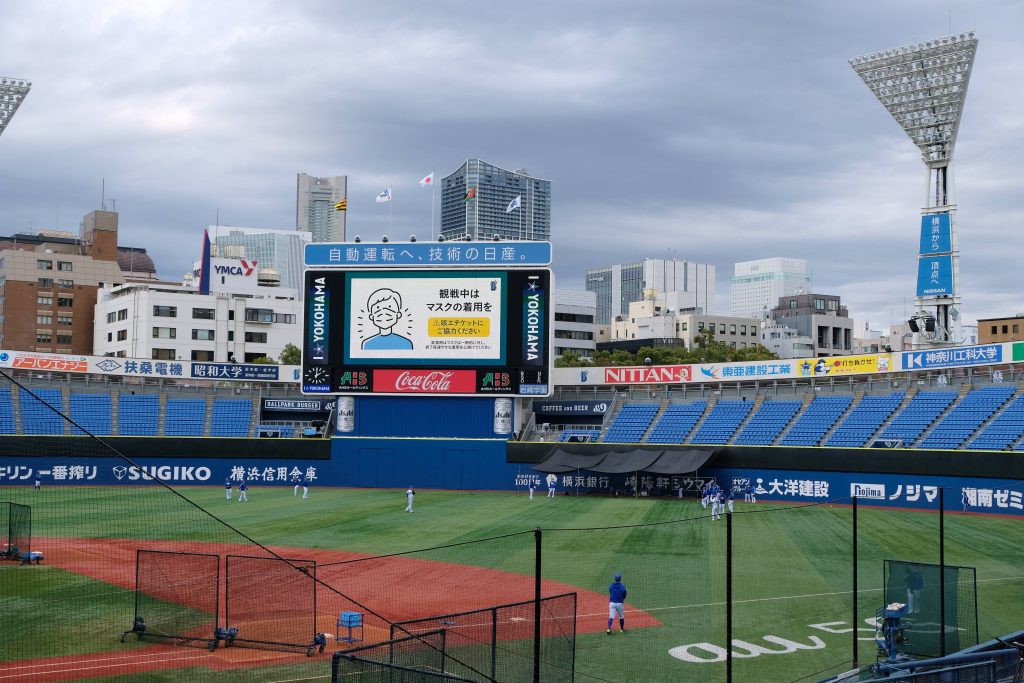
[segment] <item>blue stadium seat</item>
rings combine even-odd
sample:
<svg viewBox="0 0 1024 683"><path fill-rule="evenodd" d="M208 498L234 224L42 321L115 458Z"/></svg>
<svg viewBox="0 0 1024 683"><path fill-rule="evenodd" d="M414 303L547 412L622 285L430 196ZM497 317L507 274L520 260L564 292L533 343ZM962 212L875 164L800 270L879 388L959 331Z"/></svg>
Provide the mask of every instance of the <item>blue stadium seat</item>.
<svg viewBox="0 0 1024 683"><path fill-rule="evenodd" d="M818 396L811 402L782 439L779 445L810 446L818 445L822 437L835 423L851 404L853 396Z"/></svg>
<svg viewBox="0 0 1024 683"><path fill-rule="evenodd" d="M966 445L966 449L977 450L1004 450L1019 440L1024 436L1024 396L1019 396L1000 414Z"/></svg>
<svg viewBox="0 0 1024 683"><path fill-rule="evenodd" d="M250 426L252 407L252 401L248 399L214 399L211 428L211 436L230 437L241 437L248 436Z"/></svg>
<svg viewBox="0 0 1024 683"><path fill-rule="evenodd" d="M707 401L699 400L691 403L669 405L653 428L646 443L675 444L683 443L706 409Z"/></svg>
<svg viewBox="0 0 1024 683"><path fill-rule="evenodd" d="M910 447L927 427L934 422L937 418L957 397L957 391L922 391L912 397L910 401L892 420L883 431L879 438L884 439L902 440L905 446Z"/></svg>
<svg viewBox="0 0 1024 683"><path fill-rule="evenodd" d="M658 404L626 404L620 411L602 440L606 442L621 443L638 443L649 427L659 409Z"/></svg>
<svg viewBox="0 0 1024 683"><path fill-rule="evenodd" d="M65 421L62 416L46 406L52 406L63 413L64 409L60 390L48 389L37 389L33 391L40 399L36 399L28 390L20 389L20 401L22 425L22 433L37 435L57 435L64 434Z"/></svg>
<svg viewBox="0 0 1024 683"><path fill-rule="evenodd" d="M122 394L118 398L118 427L120 435L129 436L154 436L158 435L159 419L159 394Z"/></svg>
<svg viewBox="0 0 1024 683"><path fill-rule="evenodd" d="M1016 389L1010 386L991 386L974 390L965 395L935 426L916 446L920 448L945 449L956 449L975 432L982 423L988 419L1008 401Z"/></svg>
<svg viewBox="0 0 1024 683"><path fill-rule="evenodd" d="M72 425L72 433L78 435L89 433L97 435L110 435L112 431L111 398L108 392L103 394L70 394L70 418L82 428Z"/></svg>
<svg viewBox="0 0 1024 683"><path fill-rule="evenodd" d="M724 444L728 442L741 422L746 418L750 411L753 403L746 401L718 401L699 428L691 437L690 443L701 444Z"/></svg>
<svg viewBox="0 0 1024 683"><path fill-rule="evenodd" d="M751 418L742 431L732 443L740 445L769 445L773 443L784 428L792 419L801 406L801 401L785 400L765 400L757 412Z"/></svg>
<svg viewBox="0 0 1024 683"><path fill-rule="evenodd" d="M167 399L165 415L165 436L203 436L206 413L206 401L201 399Z"/></svg>
<svg viewBox="0 0 1024 683"><path fill-rule="evenodd" d="M15 423L12 396L9 388L0 388L0 434L15 434Z"/></svg>
<svg viewBox="0 0 1024 683"><path fill-rule="evenodd" d="M824 445L835 447L863 447L871 437L902 403L905 398L905 392L895 392L884 396L864 396L861 400L851 411L826 441Z"/></svg>

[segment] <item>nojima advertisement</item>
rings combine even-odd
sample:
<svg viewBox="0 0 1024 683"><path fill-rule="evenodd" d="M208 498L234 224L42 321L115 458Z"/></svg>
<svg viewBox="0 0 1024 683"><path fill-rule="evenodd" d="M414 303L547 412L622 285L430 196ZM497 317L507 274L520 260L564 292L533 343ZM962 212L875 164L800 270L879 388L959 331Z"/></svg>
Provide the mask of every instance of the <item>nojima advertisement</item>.
<svg viewBox="0 0 1024 683"><path fill-rule="evenodd" d="M302 389L304 393L321 394L546 395L550 392L551 277L549 269L437 270L395 270L308 271Z"/></svg>

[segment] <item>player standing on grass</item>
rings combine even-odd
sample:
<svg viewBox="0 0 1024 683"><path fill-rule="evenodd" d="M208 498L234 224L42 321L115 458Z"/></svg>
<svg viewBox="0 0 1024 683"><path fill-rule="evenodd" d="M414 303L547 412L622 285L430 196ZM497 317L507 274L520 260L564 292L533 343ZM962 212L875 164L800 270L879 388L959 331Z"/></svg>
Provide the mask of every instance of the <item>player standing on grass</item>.
<svg viewBox="0 0 1024 683"><path fill-rule="evenodd" d="M36 475L34 481L34 491L37 492L41 490L41 480L39 475Z"/></svg>
<svg viewBox="0 0 1024 683"><path fill-rule="evenodd" d="M244 480L239 483L239 495L238 502L247 502L247 490L248 488L246 483Z"/></svg>
<svg viewBox="0 0 1024 683"><path fill-rule="evenodd" d="M734 507L735 487L731 487L729 491L727 501L728 511L731 515L734 511Z"/></svg>
<svg viewBox="0 0 1024 683"><path fill-rule="evenodd" d="M302 499L308 499L309 495L308 494L308 490L311 483L309 476L307 475L302 481L303 494Z"/></svg>
<svg viewBox="0 0 1024 683"><path fill-rule="evenodd" d="M969 500L966 489L962 489L962 504L963 506L962 513L966 513L968 509L969 505Z"/></svg>
<svg viewBox="0 0 1024 683"><path fill-rule="evenodd" d="M407 501L407 505L404 511L411 513L413 512L413 503L415 492L411 486L406 490Z"/></svg>
<svg viewBox="0 0 1024 683"><path fill-rule="evenodd" d="M300 479L298 473L292 475L292 481L294 484L293 496L297 496L298 489L300 485Z"/></svg>
<svg viewBox="0 0 1024 683"><path fill-rule="evenodd" d="M226 500L230 501L232 498L232 483L230 479L226 477L225 482L225 488Z"/></svg>
<svg viewBox="0 0 1024 683"><path fill-rule="evenodd" d="M546 479L548 486L548 491L547 498L554 498L556 489L557 479L557 475L551 473L547 475Z"/></svg>
<svg viewBox="0 0 1024 683"><path fill-rule="evenodd" d="M618 615L620 631L624 632L624 604L627 594L627 588L621 581L621 574L617 572L614 576L614 580L609 586L609 616L606 634L610 635L615 615Z"/></svg>

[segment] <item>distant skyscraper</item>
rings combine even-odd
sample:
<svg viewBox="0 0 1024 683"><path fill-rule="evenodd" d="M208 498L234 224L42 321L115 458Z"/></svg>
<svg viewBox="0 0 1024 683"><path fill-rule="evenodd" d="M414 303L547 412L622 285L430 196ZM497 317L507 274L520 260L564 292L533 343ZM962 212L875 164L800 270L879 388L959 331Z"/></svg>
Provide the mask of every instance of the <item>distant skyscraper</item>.
<svg viewBox="0 0 1024 683"><path fill-rule="evenodd" d="M455 171L441 180L442 195L440 233L446 239L459 239L467 235L476 240L490 240L496 235L505 240L550 240L551 182L529 176L524 168L508 171L476 159L468 159Z"/></svg>
<svg viewBox="0 0 1024 683"><path fill-rule="evenodd" d="M805 260L792 258L776 257L735 263L731 287L731 312L733 316L756 318L763 321L777 305L780 297L811 292L811 275Z"/></svg>
<svg viewBox="0 0 1024 683"><path fill-rule="evenodd" d="M311 232L314 242L340 242L345 240L346 232L346 212L335 210L335 204L347 196L347 176L316 177L300 172L297 176L296 230Z"/></svg>
<svg viewBox="0 0 1024 683"><path fill-rule="evenodd" d="M646 259L642 261L588 269L586 273L586 290L595 292L597 309L596 322L600 325L607 325L614 321L615 316L628 315L629 303L643 301L646 294L656 293L659 299L676 312L686 309L699 309L703 313L710 314L714 312L715 292L715 266L676 259Z"/></svg>

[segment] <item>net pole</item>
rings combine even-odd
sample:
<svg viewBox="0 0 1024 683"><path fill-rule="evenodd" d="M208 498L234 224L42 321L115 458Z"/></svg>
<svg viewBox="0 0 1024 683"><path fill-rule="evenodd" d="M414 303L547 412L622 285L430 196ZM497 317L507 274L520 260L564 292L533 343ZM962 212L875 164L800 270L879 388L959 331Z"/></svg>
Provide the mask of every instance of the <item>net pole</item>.
<svg viewBox="0 0 1024 683"><path fill-rule="evenodd" d="M535 584L533 662L533 683L540 683L541 663L541 582L542 560L542 532L540 527L536 527L534 532L535 540Z"/></svg>
<svg viewBox="0 0 1024 683"><path fill-rule="evenodd" d="M944 487L939 487L939 570L940 596L939 600L940 624L940 656L945 657L947 653L946 648L946 612L945 595L946 591L945 580L945 517L944 494Z"/></svg>
<svg viewBox="0 0 1024 683"><path fill-rule="evenodd" d="M492 625L491 634L491 676L492 680L497 680L496 674L497 662L497 609L492 607L491 612Z"/></svg>
<svg viewBox="0 0 1024 683"><path fill-rule="evenodd" d="M733 653L731 645L733 636L733 537L733 515L729 514L725 516L727 521L726 528L726 632L726 683L733 683Z"/></svg>
<svg viewBox="0 0 1024 683"><path fill-rule="evenodd" d="M858 605L858 504L857 495L852 497L852 573L852 624L853 628L852 635L852 669L859 669L858 636L858 626L859 622Z"/></svg>

